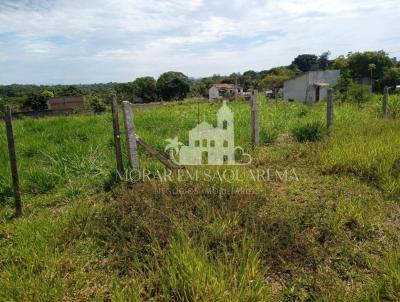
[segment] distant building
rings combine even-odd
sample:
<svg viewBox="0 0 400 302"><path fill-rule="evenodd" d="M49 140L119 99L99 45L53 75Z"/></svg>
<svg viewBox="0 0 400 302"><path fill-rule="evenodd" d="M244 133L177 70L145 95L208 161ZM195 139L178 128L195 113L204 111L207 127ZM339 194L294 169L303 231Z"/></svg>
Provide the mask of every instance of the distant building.
<svg viewBox="0 0 400 302"><path fill-rule="evenodd" d="M210 100L216 98L222 97L228 94L236 94L241 93L243 92L243 88L237 85L233 84L213 84L209 90L209 98Z"/></svg>
<svg viewBox="0 0 400 302"><path fill-rule="evenodd" d="M52 98L47 101L48 110L73 110L84 109L85 107L85 97L83 96L59 96L61 97L56 97Z"/></svg>
<svg viewBox="0 0 400 302"><path fill-rule="evenodd" d="M288 80L284 82L283 92L284 98L287 101L306 102L312 104L321 100L326 100L328 87L331 85L335 85L340 74L340 70L326 70L322 71L310 71L300 75L292 79Z"/></svg>

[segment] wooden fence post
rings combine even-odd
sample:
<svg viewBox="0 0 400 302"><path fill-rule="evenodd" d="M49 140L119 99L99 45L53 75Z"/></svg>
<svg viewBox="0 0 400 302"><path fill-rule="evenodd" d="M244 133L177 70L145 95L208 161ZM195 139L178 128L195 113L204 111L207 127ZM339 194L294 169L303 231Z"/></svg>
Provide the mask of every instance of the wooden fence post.
<svg viewBox="0 0 400 302"><path fill-rule="evenodd" d="M252 142L254 146L258 146L259 144L259 119L257 101L257 96L255 92L253 90L251 97L251 116L252 136Z"/></svg>
<svg viewBox="0 0 400 302"><path fill-rule="evenodd" d="M389 87L384 87L384 92L382 108L382 114L384 117L387 116L388 105L389 91Z"/></svg>
<svg viewBox="0 0 400 302"><path fill-rule="evenodd" d="M135 169L139 167L139 159L137 151L137 146L135 130L133 119L133 114L132 110L131 103L127 101L123 101L124 122L126 135L127 139L128 150L129 160L132 168Z"/></svg>
<svg viewBox="0 0 400 302"><path fill-rule="evenodd" d="M334 109L333 104L333 89L329 88L327 92L327 126L328 130L331 130L333 126L333 113Z"/></svg>
<svg viewBox="0 0 400 302"><path fill-rule="evenodd" d="M13 130L12 119L11 108L9 105L5 105L4 108L5 119L7 139L8 143L9 155L10 159L12 176L13 186L15 201L15 215L18 216L22 215L22 205L20 189L19 182L19 178L17 165L17 161L15 147Z"/></svg>
<svg viewBox="0 0 400 302"><path fill-rule="evenodd" d="M124 173L123 161L122 157L121 144L121 140L119 123L118 108L117 98L114 96L112 98L112 112L113 126L114 140L115 152L117 168L117 172L119 173L119 177L122 177Z"/></svg>

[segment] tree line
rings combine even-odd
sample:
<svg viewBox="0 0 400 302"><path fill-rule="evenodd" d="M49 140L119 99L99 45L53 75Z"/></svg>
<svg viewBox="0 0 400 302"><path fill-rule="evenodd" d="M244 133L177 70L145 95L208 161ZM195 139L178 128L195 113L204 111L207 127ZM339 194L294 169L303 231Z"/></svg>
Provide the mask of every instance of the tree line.
<svg viewBox="0 0 400 302"><path fill-rule="evenodd" d="M216 75L197 79L189 78L181 72L173 71L165 72L157 79L149 76L136 78L133 82L79 85L47 85L43 86L29 85L0 85L0 103L9 102L39 110L44 108L46 100L50 97L55 96L86 95L94 105L100 105L112 95L116 95L121 100L127 100L138 103L145 103L159 101L181 100L187 97L207 97L210 85L217 83L237 84L247 90L255 89L262 90L274 90L283 86L283 82L305 72L315 70L340 69L341 75L337 88L343 96L349 91L367 79L372 86L373 91L382 91L382 87L400 85L400 62L396 58L392 58L384 51L351 52L330 60L330 51L318 55L312 54L302 54L295 57L290 65L274 67L267 70L258 71L249 70L242 73L233 73L229 75Z"/></svg>

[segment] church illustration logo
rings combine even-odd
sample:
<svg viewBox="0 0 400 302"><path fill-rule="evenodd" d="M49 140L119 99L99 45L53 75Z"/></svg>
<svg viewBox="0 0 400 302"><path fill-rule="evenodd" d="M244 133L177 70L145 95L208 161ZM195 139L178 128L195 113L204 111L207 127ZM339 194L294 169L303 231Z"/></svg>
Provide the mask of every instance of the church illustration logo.
<svg viewBox="0 0 400 302"><path fill-rule="evenodd" d="M167 139L168 144L164 150L169 153L170 158L175 164L184 166L205 165L247 165L251 163L252 159L248 153L245 153L242 147L234 145L234 114L227 105L225 100L217 113L217 127L214 127L210 124L204 121L198 124L196 127L189 131L189 145L187 146L180 142L176 136L174 139Z"/></svg>

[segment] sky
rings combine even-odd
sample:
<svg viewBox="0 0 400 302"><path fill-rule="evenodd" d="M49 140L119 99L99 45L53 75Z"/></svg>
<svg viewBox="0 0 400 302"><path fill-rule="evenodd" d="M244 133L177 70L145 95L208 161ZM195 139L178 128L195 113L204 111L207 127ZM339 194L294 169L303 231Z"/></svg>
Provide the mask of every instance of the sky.
<svg viewBox="0 0 400 302"><path fill-rule="evenodd" d="M296 55L304 53L320 54L329 50L332 58L346 54L351 51L384 50L394 57L400 57L400 0L368 0L224 0L220 1L204 0L9 0L0 0L0 84L68 84L133 81L136 77L147 76L158 77L161 73L172 70L182 72L191 77L202 77L217 74L223 75L250 70L260 71L276 66L291 64Z"/></svg>

